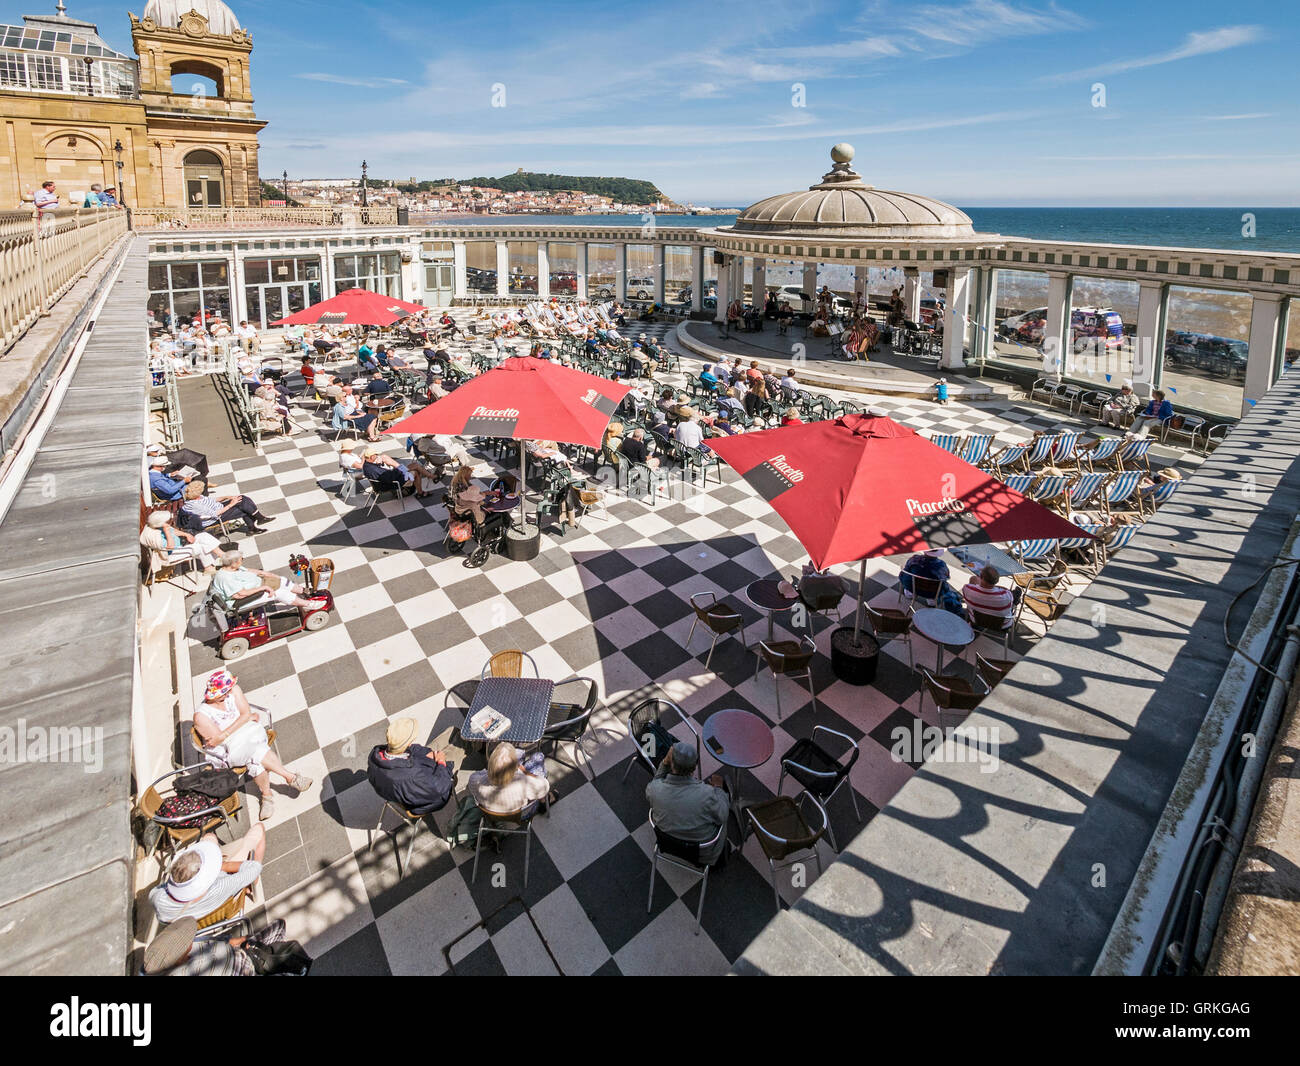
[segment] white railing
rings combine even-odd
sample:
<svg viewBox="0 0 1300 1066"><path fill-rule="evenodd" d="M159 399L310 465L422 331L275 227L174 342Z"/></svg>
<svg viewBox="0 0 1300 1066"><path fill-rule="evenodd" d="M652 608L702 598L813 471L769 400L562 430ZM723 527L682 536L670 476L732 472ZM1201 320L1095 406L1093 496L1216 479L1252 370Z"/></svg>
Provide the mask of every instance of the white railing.
<svg viewBox="0 0 1300 1066"><path fill-rule="evenodd" d="M0 212L0 348L8 349L80 276L127 232L127 211L118 209L90 209L68 208L40 213L31 208Z"/></svg>
<svg viewBox="0 0 1300 1066"><path fill-rule="evenodd" d="M219 207L195 208L142 208L133 210L134 225L137 230L160 230L173 229L190 230L265 229L281 227L336 227L393 226L397 224L397 208L391 204L366 207Z"/></svg>

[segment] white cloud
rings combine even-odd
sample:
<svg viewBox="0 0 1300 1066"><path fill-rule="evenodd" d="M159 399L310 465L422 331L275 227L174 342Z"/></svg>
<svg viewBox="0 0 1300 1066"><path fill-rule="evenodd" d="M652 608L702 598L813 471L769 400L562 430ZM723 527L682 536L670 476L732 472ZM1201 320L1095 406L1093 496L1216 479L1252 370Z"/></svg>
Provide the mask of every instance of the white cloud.
<svg viewBox="0 0 1300 1066"><path fill-rule="evenodd" d="M1053 4L1045 9L1022 7L996 0L971 0L960 5L925 4L912 9L904 20L904 26L909 33L946 44L967 47L997 41L1014 36L1028 36L1055 33L1082 28L1087 23L1083 18Z"/></svg>
<svg viewBox="0 0 1300 1066"><path fill-rule="evenodd" d="M1054 82L1100 77L1164 64L1198 56L1216 53L1258 41L1263 35L1260 27L1244 25L1225 27L1209 31L1190 33L1179 46L1168 51L1051 76L1043 80Z"/></svg>
<svg viewBox="0 0 1300 1066"><path fill-rule="evenodd" d="M298 78L307 80L353 87L377 89L408 85L404 79L385 78L376 78L368 79L354 78L319 72L310 72L293 75Z"/></svg>
<svg viewBox="0 0 1300 1066"><path fill-rule="evenodd" d="M1202 121L1243 121L1261 119L1273 117L1273 113L1255 112L1257 113L1250 113L1219 115L1209 115L1199 116Z"/></svg>

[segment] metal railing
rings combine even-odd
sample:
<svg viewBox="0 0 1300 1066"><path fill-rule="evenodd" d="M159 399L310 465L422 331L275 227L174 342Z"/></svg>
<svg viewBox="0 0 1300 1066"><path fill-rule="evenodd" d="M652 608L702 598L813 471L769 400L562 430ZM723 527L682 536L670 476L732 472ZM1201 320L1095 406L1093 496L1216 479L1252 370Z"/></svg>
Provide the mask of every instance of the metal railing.
<svg viewBox="0 0 1300 1066"><path fill-rule="evenodd" d="M0 348L7 349L58 300L127 230L126 210L69 208L41 212L26 208L0 212L0 341Z"/></svg>
<svg viewBox="0 0 1300 1066"><path fill-rule="evenodd" d="M390 204L365 207L220 207L194 208L138 208L133 210L134 225L137 230L196 230L261 229L303 227L335 227L396 226L398 221L398 209Z"/></svg>

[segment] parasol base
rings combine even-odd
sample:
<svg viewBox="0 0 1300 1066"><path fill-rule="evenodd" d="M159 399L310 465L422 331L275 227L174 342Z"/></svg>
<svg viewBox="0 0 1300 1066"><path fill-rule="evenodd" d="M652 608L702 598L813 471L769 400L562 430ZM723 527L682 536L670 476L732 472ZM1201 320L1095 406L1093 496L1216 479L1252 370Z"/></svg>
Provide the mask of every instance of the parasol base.
<svg viewBox="0 0 1300 1066"><path fill-rule="evenodd" d="M832 669L837 678L853 685L864 686L873 682L876 676L880 651L879 642L869 633L861 632L855 642L853 627L841 627L831 633L831 661Z"/></svg>
<svg viewBox="0 0 1300 1066"><path fill-rule="evenodd" d="M504 552L507 558L516 561L527 561L536 558L540 552L541 532L539 526L530 522L510 529L504 538Z"/></svg>

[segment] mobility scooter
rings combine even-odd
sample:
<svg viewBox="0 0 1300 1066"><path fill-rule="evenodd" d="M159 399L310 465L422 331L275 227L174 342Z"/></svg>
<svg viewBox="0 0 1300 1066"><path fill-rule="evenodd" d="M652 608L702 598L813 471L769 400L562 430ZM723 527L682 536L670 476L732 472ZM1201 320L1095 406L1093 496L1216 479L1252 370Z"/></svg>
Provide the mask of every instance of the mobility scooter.
<svg viewBox="0 0 1300 1066"><path fill-rule="evenodd" d="M327 624L335 603L329 588L335 568L329 559L308 560L299 554L291 559L290 566L296 579L305 585L304 597L311 606L299 607L264 599L249 607L238 607L215 597L211 600L215 612L223 615L218 650L220 658L227 661L239 658L251 649L304 630L317 631Z"/></svg>

